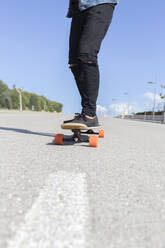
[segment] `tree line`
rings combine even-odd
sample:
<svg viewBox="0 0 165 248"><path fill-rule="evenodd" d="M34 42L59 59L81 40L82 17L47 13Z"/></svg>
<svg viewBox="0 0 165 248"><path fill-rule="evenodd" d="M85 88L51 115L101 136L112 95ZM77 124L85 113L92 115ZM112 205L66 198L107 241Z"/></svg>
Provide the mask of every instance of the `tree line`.
<svg viewBox="0 0 165 248"><path fill-rule="evenodd" d="M53 111L60 112L62 111L63 104L62 106L62 104L55 101L52 101L43 96L38 96L37 94L26 92L28 91L22 91L22 109L25 110L43 111L42 110L49 112L55 112ZM19 95L16 89L13 86L13 89L9 89L7 85L1 80L0 81L0 108L2 109L19 110L20 108L20 104Z"/></svg>

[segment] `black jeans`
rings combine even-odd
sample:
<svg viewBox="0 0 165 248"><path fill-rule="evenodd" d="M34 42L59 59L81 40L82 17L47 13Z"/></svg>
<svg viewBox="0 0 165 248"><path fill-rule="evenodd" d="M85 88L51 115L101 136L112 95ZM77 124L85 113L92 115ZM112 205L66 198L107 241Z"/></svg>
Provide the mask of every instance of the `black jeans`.
<svg viewBox="0 0 165 248"><path fill-rule="evenodd" d="M82 112L90 116L96 116L96 103L98 95L99 87L99 70L97 56L99 52L102 41L108 29L111 22L115 5L110 3L105 3L94 6L83 11L79 10L77 5L75 4L71 25L69 43L69 59L68 64L78 64L71 68L73 74L81 97Z"/></svg>

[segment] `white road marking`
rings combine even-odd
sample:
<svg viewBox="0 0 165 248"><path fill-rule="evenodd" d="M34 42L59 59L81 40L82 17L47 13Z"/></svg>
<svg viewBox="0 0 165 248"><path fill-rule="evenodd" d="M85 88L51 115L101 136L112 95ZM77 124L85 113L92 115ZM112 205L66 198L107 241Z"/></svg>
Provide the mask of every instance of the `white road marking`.
<svg viewBox="0 0 165 248"><path fill-rule="evenodd" d="M13 239L9 241L8 246L10 248L78 248L82 248L86 247L86 238L88 226L89 210L88 200L87 193L87 186L86 175L83 173L74 173L61 171L56 174L52 174L49 178L47 182L36 201L33 205L31 209L26 215L24 224L22 225Z"/></svg>

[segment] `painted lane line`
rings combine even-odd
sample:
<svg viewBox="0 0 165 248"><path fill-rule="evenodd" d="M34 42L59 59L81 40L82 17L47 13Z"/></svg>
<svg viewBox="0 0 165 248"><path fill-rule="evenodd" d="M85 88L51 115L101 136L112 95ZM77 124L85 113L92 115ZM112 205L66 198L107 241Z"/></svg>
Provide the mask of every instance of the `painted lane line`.
<svg viewBox="0 0 165 248"><path fill-rule="evenodd" d="M86 238L88 226L89 214L89 207L87 193L87 186L86 175L83 173L74 173L62 171L57 173L50 176L45 185L39 196L36 200L29 212L26 214L24 224L20 228L13 239L9 241L8 246L10 248L60 248L64 247L71 248L82 248L86 247Z"/></svg>

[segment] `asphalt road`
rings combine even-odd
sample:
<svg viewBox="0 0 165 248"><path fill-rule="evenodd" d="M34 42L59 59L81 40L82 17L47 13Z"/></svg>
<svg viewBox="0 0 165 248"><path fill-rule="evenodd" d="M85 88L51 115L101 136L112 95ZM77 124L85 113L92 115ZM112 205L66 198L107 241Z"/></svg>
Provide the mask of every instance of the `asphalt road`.
<svg viewBox="0 0 165 248"><path fill-rule="evenodd" d="M58 114L26 112L0 112L0 248L78 248L155 248L165 248L165 125L124 120L105 118L100 119L105 131L105 139L99 139L99 148L91 148L86 144L56 146L52 142L55 133L61 133L70 134L68 130L60 130L61 121L69 117Z"/></svg>

